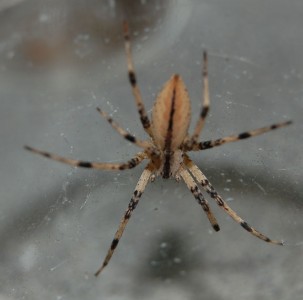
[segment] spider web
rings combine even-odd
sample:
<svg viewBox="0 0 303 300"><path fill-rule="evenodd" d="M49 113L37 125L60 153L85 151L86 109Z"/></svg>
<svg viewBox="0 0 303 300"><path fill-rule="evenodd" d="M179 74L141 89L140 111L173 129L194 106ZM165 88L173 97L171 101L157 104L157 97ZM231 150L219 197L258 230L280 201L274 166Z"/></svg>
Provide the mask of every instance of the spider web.
<svg viewBox="0 0 303 300"><path fill-rule="evenodd" d="M135 33L134 58L147 110L151 110L153 97L172 73L179 72L186 82L191 98L194 124L199 112L201 92L201 72L199 63L203 47L209 50L211 109L202 137L207 140L265 125L291 117L296 125L251 140L193 154L193 159L232 208L248 222L272 238L283 239L289 244L283 248L268 245L251 236L208 199L221 226L220 233L213 232L203 213L184 184L160 179L148 186L105 273L96 281L93 275L104 257L142 170L142 166L130 171L112 173L72 168L25 152L21 148L24 143L73 158L112 162L128 160L138 149L123 140L94 109L100 106L138 137L144 138L125 73L125 59L122 52L120 26L109 29L97 45L97 37L86 32L97 27L88 27L76 15L76 33L66 39L71 45L63 61L50 60L56 52L44 52L39 57L32 54L40 42L22 44L25 28L35 28L52 39L54 31L64 28L68 22L67 9L85 5L80 1L73 1L73 6L67 5L68 1L36 5L39 15L33 14L29 0L13 15L3 14L1 30L6 30L1 46L1 116L3 137L1 145L3 157L1 171L1 252L0 299L162 299L199 299L202 293L208 299L260 298L273 299L300 299L296 293L301 288L302 256L302 176L301 133L302 74L293 68L295 53L282 62L278 58L291 50L280 42L295 35L295 28L301 28L302 18L291 15L280 29L282 33L272 32L271 26L261 27L269 22L251 22L257 42L253 47L243 34L235 41L229 18L241 23L241 14L250 17L239 0L220 5L214 2L184 3L177 1L168 2L162 11L160 2L139 1L148 9L134 15L141 26ZM284 4L268 1L271 9L252 10L251 17L264 18L268 12L288 12ZM98 19L120 10L106 8L121 5L116 1L108 1L96 14ZM264 29L278 45L271 53L266 52L268 44L263 42ZM151 25L145 22L153 12L156 16ZM43 72L50 66L54 67L50 75ZM47 25L54 16L56 21L54 26ZM37 66L44 57L46 65ZM301 54L298 42L294 48ZM51 10L59 4L59 12ZM247 42L242 48L239 40ZM111 15L114 24L118 18Z"/></svg>

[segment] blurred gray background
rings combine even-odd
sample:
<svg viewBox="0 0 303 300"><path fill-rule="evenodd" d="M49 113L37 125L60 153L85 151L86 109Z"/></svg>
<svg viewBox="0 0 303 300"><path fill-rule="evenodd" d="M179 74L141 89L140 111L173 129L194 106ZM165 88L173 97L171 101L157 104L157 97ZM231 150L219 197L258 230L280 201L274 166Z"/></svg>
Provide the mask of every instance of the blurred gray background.
<svg viewBox="0 0 303 300"><path fill-rule="evenodd" d="M303 34L303 4L302 0L159 1L33 0L5 1L0 2L0 133L1 137L0 208L0 300L29 299L108 299L164 299L302 299L303 289L303 211L302 188ZM211 110L201 139L208 140L290 119L295 121L294 125L248 140L193 154L192 157L230 206L252 225L271 238L285 240L288 245L281 247L267 244L250 235L210 201L221 226L220 233L213 232L206 217L184 184L160 178L148 186L110 263L98 279L92 276L102 262L144 166L125 172L111 172L77 169L37 156L22 149L24 144L77 159L113 162L127 161L138 149L120 137L95 110L96 105L108 112L125 128L140 138L146 137L140 123L127 77L121 25L125 18L130 24L134 58L139 83L147 109L150 113L156 95L166 80L174 73L181 74L188 88L192 103L193 123L198 118L201 101L201 59L203 49L208 49Z"/></svg>

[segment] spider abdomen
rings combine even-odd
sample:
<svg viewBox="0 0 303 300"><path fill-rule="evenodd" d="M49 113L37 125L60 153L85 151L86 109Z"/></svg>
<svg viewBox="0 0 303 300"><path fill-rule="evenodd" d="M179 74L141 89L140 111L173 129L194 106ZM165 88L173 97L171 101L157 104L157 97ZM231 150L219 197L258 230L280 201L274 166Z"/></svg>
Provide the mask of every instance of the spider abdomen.
<svg viewBox="0 0 303 300"><path fill-rule="evenodd" d="M152 131L155 145L162 150L173 151L179 148L187 135L188 128L190 123L191 109L188 93L184 83L180 76L175 74L168 80L159 94L154 105L152 113Z"/></svg>

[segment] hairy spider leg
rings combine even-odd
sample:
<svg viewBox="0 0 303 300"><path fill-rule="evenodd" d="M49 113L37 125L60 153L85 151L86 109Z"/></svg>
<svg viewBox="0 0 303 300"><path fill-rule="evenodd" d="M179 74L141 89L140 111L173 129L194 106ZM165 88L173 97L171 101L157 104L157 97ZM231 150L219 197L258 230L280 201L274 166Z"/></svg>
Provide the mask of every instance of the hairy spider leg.
<svg viewBox="0 0 303 300"><path fill-rule="evenodd" d="M126 211L121 220L118 228L116 232L113 240L105 258L101 266L97 271L95 274L97 277L108 264L121 238L127 224L130 218L132 213L135 209L147 185L152 173L153 169L152 165L148 164L141 175L137 184L134 191L133 195Z"/></svg>
<svg viewBox="0 0 303 300"><path fill-rule="evenodd" d="M220 229L218 223L209 206L209 204L202 194L196 183L188 171L182 167L180 171L180 175L195 198L198 204L202 207L208 218L208 219L212 226L215 231L219 231Z"/></svg>
<svg viewBox="0 0 303 300"><path fill-rule="evenodd" d="M134 66L131 51L131 46L128 25L129 24L125 21L123 24L124 37L125 45L125 49L127 60L128 75L132 90L135 100L139 114L142 125L145 131L152 137L152 135L151 124L146 111L145 108L142 98L140 90L137 84L137 80Z"/></svg>
<svg viewBox="0 0 303 300"><path fill-rule="evenodd" d="M77 167L97 169L104 170L121 170L130 169L135 167L142 162L142 160L146 159L148 158L145 152L141 152L137 153L134 157L125 163L112 163L94 162L84 161L71 159L63 157L58 155L43 151L28 146L24 146L25 149L29 151L43 156L50 159L64 163L70 165Z"/></svg>
<svg viewBox="0 0 303 300"><path fill-rule="evenodd" d="M215 200L218 206L224 210L231 218L242 226L246 230L253 235L266 242L278 245L284 245L283 241L273 240L269 238L252 227L238 215L235 211L231 209L218 193L216 191L206 177L198 167L194 164L190 158L186 154L184 161L189 170L200 184L201 184L203 188L211 197L211 198Z"/></svg>
<svg viewBox="0 0 303 300"><path fill-rule="evenodd" d="M207 53L205 50L203 53L203 68L202 72L203 80L203 94L202 101L203 99L202 106L200 116L198 120L193 134L191 138L190 143L196 143L204 126L207 115L209 111L210 103L209 91L208 70L208 58Z"/></svg>
<svg viewBox="0 0 303 300"><path fill-rule="evenodd" d="M239 141L245 139L259 135L279 128L287 126L293 123L291 122L293 121L287 121L285 122L277 123L270 126L264 127L257 129L240 133L241 134L227 136L225 137L214 140L203 141L199 143L194 143L190 149L187 149L187 151L196 151L209 149L215 147L220 146L227 143Z"/></svg>
<svg viewBox="0 0 303 300"><path fill-rule="evenodd" d="M122 136L127 140L132 143L136 144L138 147L145 148L151 147L151 143L147 141L143 141L138 139L133 135L132 135L117 124L113 119L113 118L103 111L98 107L97 106L97 110L101 115L101 116L105 118L112 127Z"/></svg>

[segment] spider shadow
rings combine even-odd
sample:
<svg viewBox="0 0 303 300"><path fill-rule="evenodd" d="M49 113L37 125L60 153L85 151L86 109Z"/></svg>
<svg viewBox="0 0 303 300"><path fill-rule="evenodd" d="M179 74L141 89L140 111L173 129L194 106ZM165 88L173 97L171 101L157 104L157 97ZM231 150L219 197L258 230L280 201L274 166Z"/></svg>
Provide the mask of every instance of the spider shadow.
<svg viewBox="0 0 303 300"><path fill-rule="evenodd" d="M208 273L207 266L204 262L203 255L199 255L195 252L188 255L188 247L191 243L192 239L183 232L171 229L169 229L150 243L151 247L144 267L137 269L137 273L135 275L135 282L137 283L132 292L134 299L141 299L150 293L153 294L156 286L163 286L177 285L179 289L186 292L190 295L190 299L201 299L201 290L206 291L210 289L207 283L207 279ZM219 299L216 291L212 290L207 293L213 296L206 298L208 299ZM200 275L198 278L191 276L193 272Z"/></svg>

